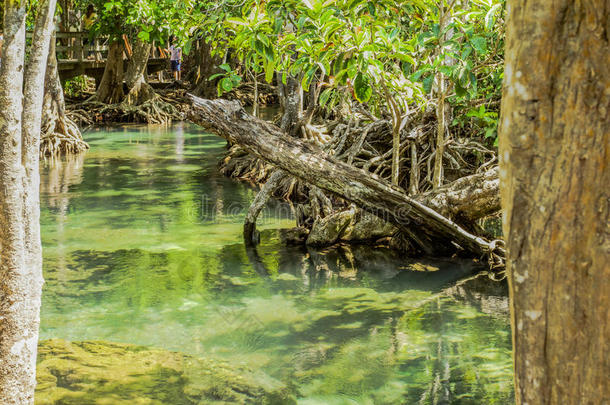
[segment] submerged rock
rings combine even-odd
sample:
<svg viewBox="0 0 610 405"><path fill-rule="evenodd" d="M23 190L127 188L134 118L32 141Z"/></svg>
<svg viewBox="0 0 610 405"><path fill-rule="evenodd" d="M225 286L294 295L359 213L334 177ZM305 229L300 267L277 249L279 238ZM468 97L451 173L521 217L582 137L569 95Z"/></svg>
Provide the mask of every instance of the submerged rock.
<svg viewBox="0 0 610 405"><path fill-rule="evenodd" d="M40 405L63 404L67 405L106 404L120 405L125 404L171 404L175 405L206 404L297 404L291 394L283 384L263 374L254 372L244 367L235 367L218 360L197 358L178 353L132 345L104 342L69 342L62 340L48 340L40 343L37 370L38 383L35 402Z"/></svg>

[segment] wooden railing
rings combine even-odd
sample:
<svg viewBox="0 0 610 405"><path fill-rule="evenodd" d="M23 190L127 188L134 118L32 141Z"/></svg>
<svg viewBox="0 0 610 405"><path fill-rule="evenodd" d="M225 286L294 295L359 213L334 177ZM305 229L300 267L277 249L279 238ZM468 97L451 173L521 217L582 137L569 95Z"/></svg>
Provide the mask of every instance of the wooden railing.
<svg viewBox="0 0 610 405"><path fill-rule="evenodd" d="M89 59L101 60L106 58L108 50L108 37L100 37L90 38L88 32L56 32L56 38L57 42L56 47L57 56L59 61L83 61ZM27 31L27 38L31 39L33 34Z"/></svg>
<svg viewBox="0 0 610 405"><path fill-rule="evenodd" d="M104 71L109 48L108 37L98 37L90 38L89 33L85 32L56 32L56 50L60 77L62 81L85 74L98 80L102 77ZM153 45L148 62L148 72L152 74L168 68L169 64L169 55L164 49ZM123 49L123 57L125 64L131 57L132 48L126 35L122 35ZM27 36L28 40L32 38L32 33L28 31Z"/></svg>
<svg viewBox="0 0 610 405"><path fill-rule="evenodd" d="M56 38L57 42L56 47L57 57L60 62L76 62L90 60L101 61L106 59L108 52L108 37L90 37L88 32L65 32L56 32ZM165 59L169 58L168 52L160 46L153 46L151 52L150 58ZM131 56L132 48L126 35L123 36L125 56L128 60ZM27 31L27 38L32 39L32 33Z"/></svg>
<svg viewBox="0 0 610 405"><path fill-rule="evenodd" d="M59 60L72 60L81 61L92 58L97 60L106 59L108 48L108 37L98 37L90 38L88 32L57 32L56 36L58 43L56 47Z"/></svg>

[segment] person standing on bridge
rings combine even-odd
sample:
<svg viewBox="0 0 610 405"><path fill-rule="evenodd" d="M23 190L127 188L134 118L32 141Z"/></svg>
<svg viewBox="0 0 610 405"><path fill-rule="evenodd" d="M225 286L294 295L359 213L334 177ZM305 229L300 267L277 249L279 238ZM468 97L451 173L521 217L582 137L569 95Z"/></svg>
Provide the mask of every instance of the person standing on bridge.
<svg viewBox="0 0 610 405"><path fill-rule="evenodd" d="M89 4L85 15L83 19L83 29L86 35L84 42L84 46L88 46L90 43L93 47L95 45L95 41L90 36L90 31L93 27L98 17L92 4ZM90 48L88 54L88 59L93 59L95 54Z"/></svg>
<svg viewBox="0 0 610 405"><path fill-rule="evenodd" d="M1 31L0 34L0 67L2 63L2 56L3 40L3 35Z"/></svg>
<svg viewBox="0 0 610 405"><path fill-rule="evenodd" d="M171 44L169 48L170 56L171 69L173 73L175 81L181 81L181 65L182 51L181 47L175 46L176 38L172 35L170 42Z"/></svg>

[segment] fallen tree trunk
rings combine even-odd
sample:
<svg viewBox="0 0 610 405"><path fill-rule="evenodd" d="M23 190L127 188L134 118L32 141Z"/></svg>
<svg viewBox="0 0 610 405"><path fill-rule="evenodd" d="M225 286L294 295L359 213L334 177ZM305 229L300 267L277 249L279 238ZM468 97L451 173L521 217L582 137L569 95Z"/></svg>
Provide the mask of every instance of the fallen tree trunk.
<svg viewBox="0 0 610 405"><path fill-rule="evenodd" d="M492 255L503 256L504 252L497 244L470 233L448 218L443 216L415 199L408 197L404 191L389 184L373 174L336 160L314 145L286 135L276 126L247 114L239 102L223 100L203 100L191 95L193 106L188 116L191 120L235 144L239 144L249 152L308 183L335 194L351 202L397 226L400 231L406 235L417 250L430 255L450 255L461 249L478 256Z"/></svg>

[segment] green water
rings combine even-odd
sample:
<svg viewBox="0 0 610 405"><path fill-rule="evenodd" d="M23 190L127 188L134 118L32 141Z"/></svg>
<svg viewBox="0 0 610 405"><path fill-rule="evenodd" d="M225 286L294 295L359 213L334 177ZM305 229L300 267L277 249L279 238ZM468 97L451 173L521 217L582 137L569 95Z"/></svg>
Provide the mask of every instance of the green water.
<svg viewBox="0 0 610 405"><path fill-rule="evenodd" d="M168 129L133 126L89 131L85 137L92 149L84 156L44 163L42 183L42 228L46 284L43 297L41 340L58 338L76 342L91 340L137 344L197 356L211 356L264 373L286 384L304 404L507 404L513 402L511 349L506 290L482 277L455 286L455 281L472 274L476 267L470 262L401 259L383 248L341 246L320 251L281 246L275 229L294 226L290 205L271 202L260 221L263 242L257 250L246 250L241 241L241 222L256 191L247 185L224 178L216 169L225 147L224 141L188 124L177 124ZM158 384L175 384L170 380Z"/></svg>

